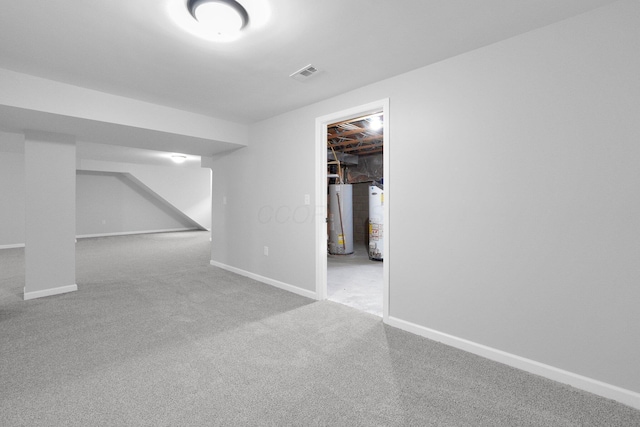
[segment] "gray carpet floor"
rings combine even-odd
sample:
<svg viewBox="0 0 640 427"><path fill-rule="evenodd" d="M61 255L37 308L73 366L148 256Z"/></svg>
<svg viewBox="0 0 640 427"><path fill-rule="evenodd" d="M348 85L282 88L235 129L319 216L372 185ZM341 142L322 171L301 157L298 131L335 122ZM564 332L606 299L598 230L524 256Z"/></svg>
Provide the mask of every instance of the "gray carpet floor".
<svg viewBox="0 0 640 427"><path fill-rule="evenodd" d="M77 292L22 302L23 250L15 249L0 251L0 426L190 426L221 425L310 426L319 425L358 426L640 426L640 411L446 346L384 325L380 318L331 301L318 302L208 266L208 233L188 232L79 240L77 247Z"/></svg>

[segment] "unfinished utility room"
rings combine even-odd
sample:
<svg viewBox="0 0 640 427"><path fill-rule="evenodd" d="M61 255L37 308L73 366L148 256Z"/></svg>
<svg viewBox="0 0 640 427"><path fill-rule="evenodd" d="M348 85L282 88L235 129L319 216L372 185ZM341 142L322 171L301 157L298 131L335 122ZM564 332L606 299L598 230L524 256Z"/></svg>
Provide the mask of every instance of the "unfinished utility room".
<svg viewBox="0 0 640 427"><path fill-rule="evenodd" d="M364 115L327 125L327 237L327 299L382 317L383 297L384 225L383 112Z"/></svg>

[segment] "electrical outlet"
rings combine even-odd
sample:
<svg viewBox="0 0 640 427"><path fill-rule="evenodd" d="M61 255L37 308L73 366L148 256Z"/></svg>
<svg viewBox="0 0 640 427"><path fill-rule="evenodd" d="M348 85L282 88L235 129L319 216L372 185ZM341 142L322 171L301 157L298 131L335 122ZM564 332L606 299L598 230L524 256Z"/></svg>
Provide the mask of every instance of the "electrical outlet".
<svg viewBox="0 0 640 427"><path fill-rule="evenodd" d="M304 204L306 205L310 205L310 196L309 194L305 194L304 197Z"/></svg>
<svg viewBox="0 0 640 427"><path fill-rule="evenodd" d="M264 246L264 255L267 256L269 255L269 250L268 246Z"/></svg>

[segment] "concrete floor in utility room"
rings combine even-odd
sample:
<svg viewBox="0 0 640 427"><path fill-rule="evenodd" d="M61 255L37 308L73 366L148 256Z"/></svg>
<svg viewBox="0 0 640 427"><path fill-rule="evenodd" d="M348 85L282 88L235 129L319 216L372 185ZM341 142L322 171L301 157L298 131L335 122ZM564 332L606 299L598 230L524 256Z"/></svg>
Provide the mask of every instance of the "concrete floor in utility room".
<svg viewBox="0 0 640 427"><path fill-rule="evenodd" d="M345 255L328 255L327 266L327 295L329 300L336 302L382 317L383 293L383 263L379 261L373 261L368 258L367 248L356 247L353 254Z"/></svg>

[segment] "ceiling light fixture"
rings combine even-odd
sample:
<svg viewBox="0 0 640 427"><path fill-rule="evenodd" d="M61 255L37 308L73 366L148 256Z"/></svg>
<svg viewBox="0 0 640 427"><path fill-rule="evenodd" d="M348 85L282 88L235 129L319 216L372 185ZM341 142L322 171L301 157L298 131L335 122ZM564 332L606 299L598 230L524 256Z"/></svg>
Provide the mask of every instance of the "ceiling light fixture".
<svg viewBox="0 0 640 427"><path fill-rule="evenodd" d="M371 118L368 125L370 129L376 131L381 129L383 125L382 121L380 117L381 116L379 116Z"/></svg>
<svg viewBox="0 0 640 427"><path fill-rule="evenodd" d="M198 38L215 43L229 43L251 35L255 37L261 31L268 25L271 15L271 8L270 3L274 0L235 0L241 3L248 17L244 26L241 30L231 34L221 34L212 29L207 25L197 20L191 11L197 6L195 1L181 0L162 0L166 2L166 12L169 18L182 30Z"/></svg>
<svg viewBox="0 0 640 427"><path fill-rule="evenodd" d="M172 154L171 157L172 161L179 164L183 163L186 161L187 157L186 155L178 154Z"/></svg>
<svg viewBox="0 0 640 427"><path fill-rule="evenodd" d="M246 10L241 4L234 0L188 0L187 6L190 13L197 21L205 26L211 31L221 36L232 35L236 34L246 26L249 20L248 14Z"/></svg>

